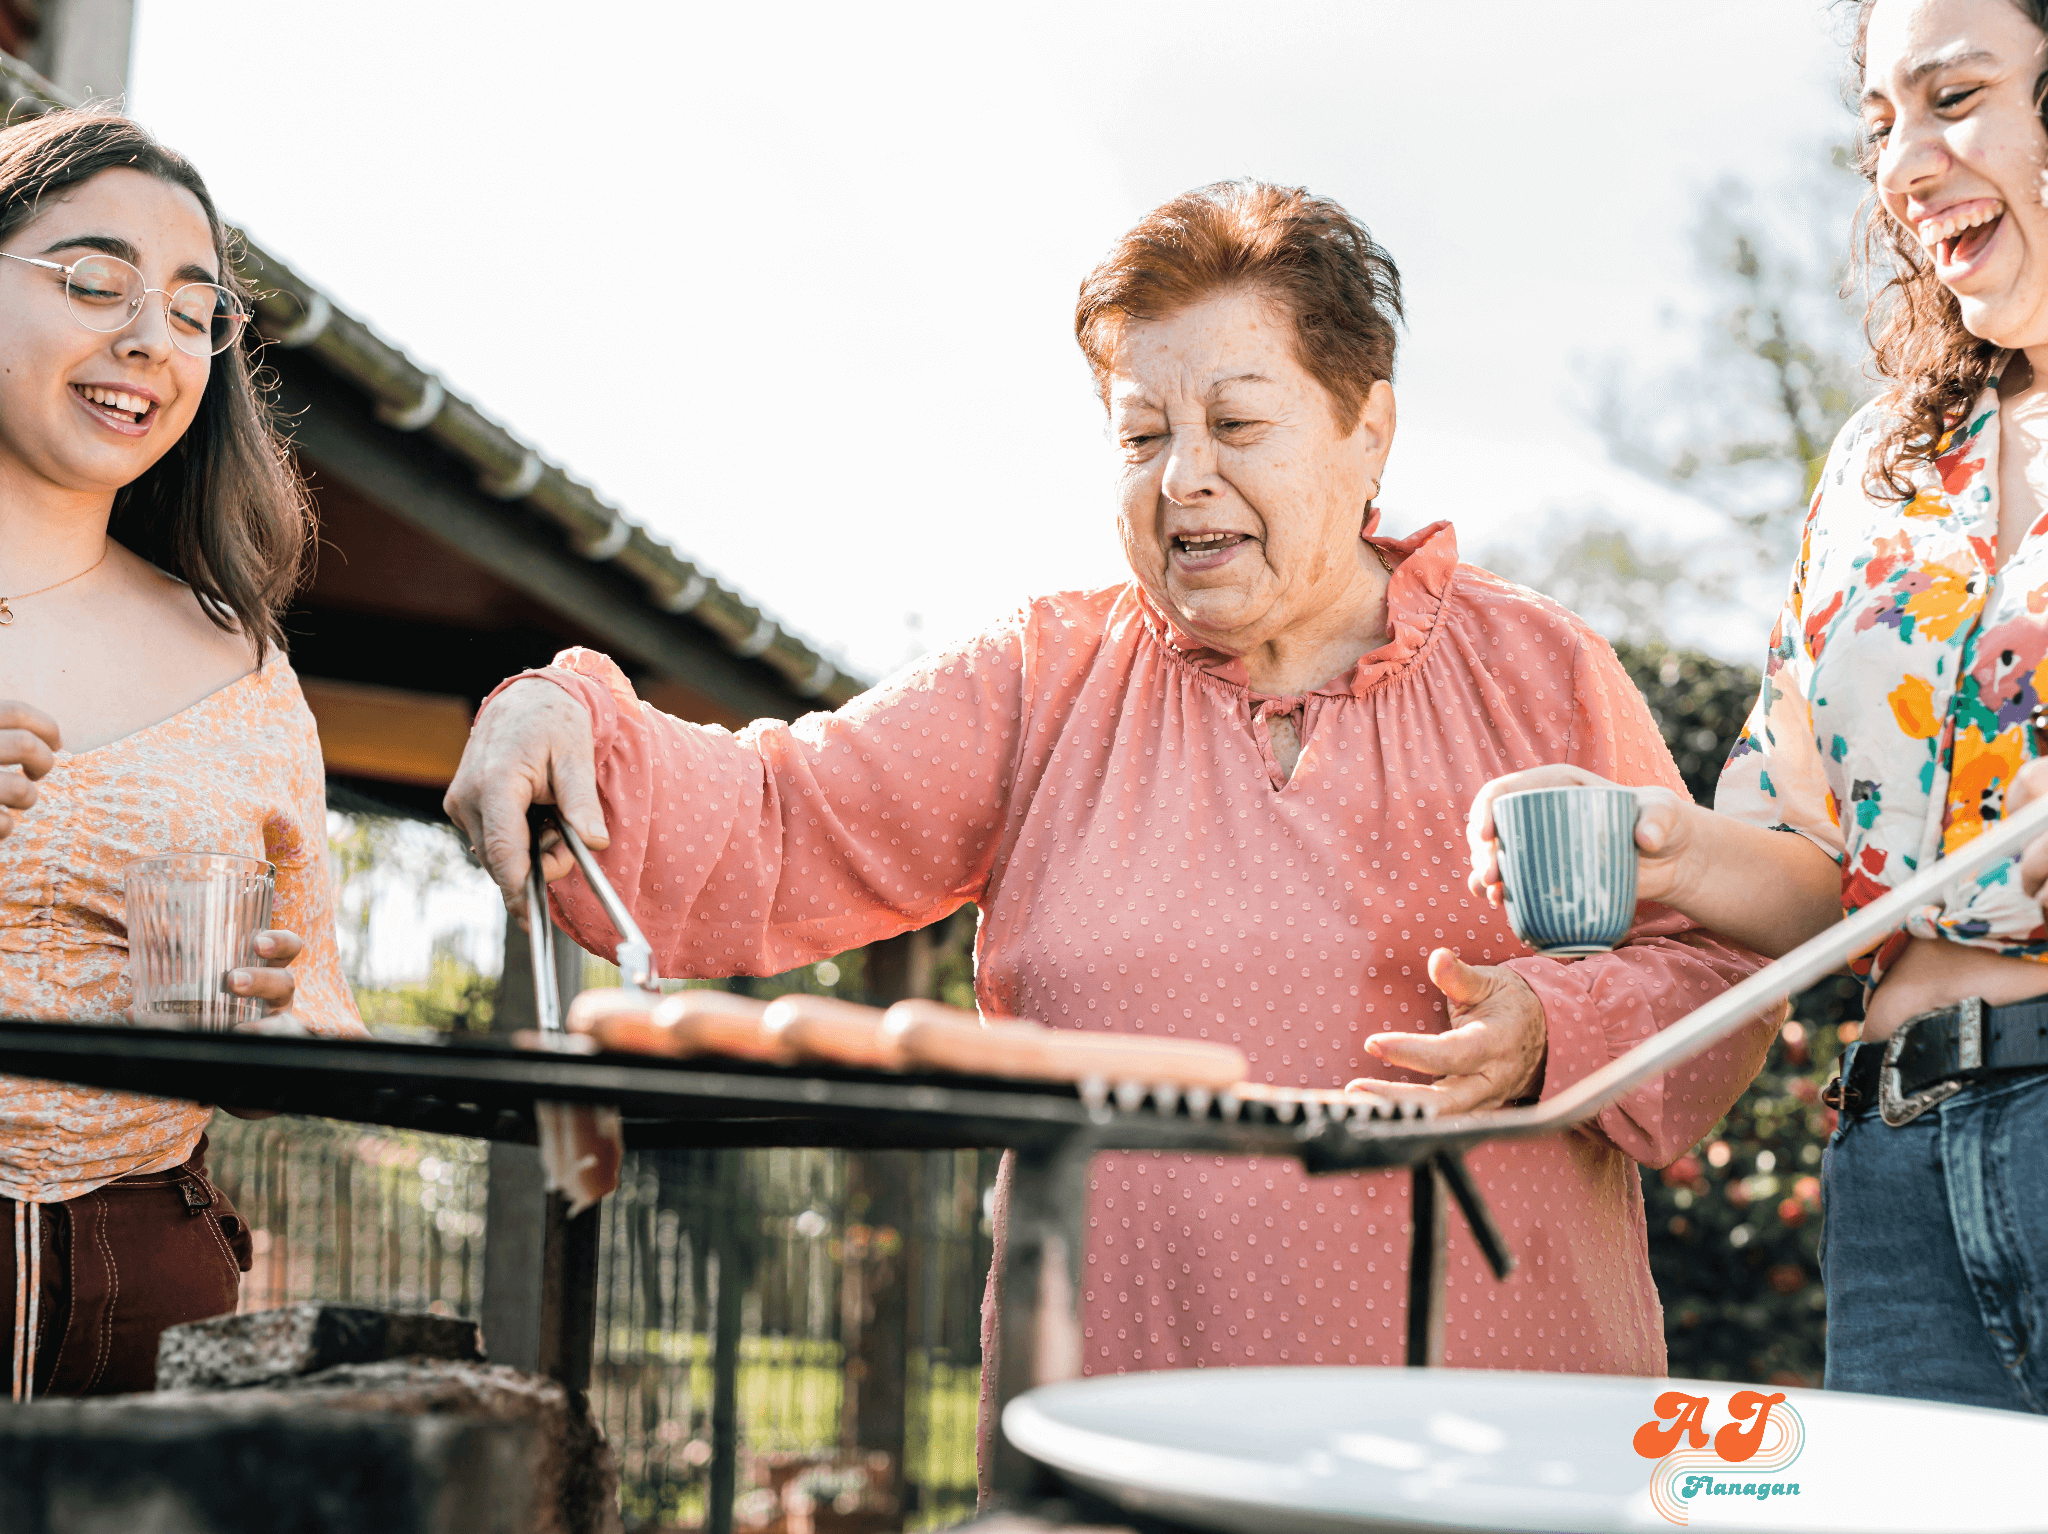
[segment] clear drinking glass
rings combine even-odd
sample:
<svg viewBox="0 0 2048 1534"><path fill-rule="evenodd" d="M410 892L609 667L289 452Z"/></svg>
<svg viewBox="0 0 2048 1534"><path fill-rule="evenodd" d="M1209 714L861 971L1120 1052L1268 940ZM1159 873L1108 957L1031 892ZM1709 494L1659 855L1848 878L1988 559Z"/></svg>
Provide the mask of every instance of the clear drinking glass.
<svg viewBox="0 0 2048 1534"><path fill-rule="evenodd" d="M132 1017L136 1024L215 1032L264 1017L267 1005L259 999L238 997L227 989L227 973L234 969L262 964L253 947L256 936L270 927L275 869L267 861L224 854L182 853L128 862L124 871L126 914L134 995Z"/></svg>

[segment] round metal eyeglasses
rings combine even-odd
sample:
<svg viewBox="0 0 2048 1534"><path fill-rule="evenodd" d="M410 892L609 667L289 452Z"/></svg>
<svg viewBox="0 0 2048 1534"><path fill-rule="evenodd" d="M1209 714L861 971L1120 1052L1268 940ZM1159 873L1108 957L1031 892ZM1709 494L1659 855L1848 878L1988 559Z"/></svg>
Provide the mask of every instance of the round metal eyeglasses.
<svg viewBox="0 0 2048 1534"><path fill-rule="evenodd" d="M233 293L218 285L202 282L189 283L173 291L149 288L140 270L118 257L96 253L67 266L55 262L0 252L1 256L63 275L68 305L78 324L91 331L108 334L121 332L135 322L151 292L161 296L171 343L187 354L204 358L216 355L234 344L251 316Z"/></svg>

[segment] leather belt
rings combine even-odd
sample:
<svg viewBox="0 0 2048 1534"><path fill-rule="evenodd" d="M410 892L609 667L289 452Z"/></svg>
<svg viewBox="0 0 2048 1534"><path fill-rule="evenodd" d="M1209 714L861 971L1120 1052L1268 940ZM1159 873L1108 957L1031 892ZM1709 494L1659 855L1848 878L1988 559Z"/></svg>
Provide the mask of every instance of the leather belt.
<svg viewBox="0 0 2048 1534"><path fill-rule="evenodd" d="M1875 1101L1886 1124L1902 1126L1974 1082L2003 1073L2048 1067L2048 995L1993 1008L1976 997L1905 1020L1881 1050L1871 1045L1857 1050L1847 1077L1838 1076L1823 1093L1823 1100L1846 1115L1860 1114Z"/></svg>

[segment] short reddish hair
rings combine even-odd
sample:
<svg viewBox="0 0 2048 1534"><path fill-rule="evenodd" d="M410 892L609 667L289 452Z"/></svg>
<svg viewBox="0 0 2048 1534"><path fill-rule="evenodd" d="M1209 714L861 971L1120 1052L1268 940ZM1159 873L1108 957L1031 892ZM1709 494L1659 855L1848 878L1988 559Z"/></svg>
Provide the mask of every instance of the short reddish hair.
<svg viewBox="0 0 2048 1534"><path fill-rule="evenodd" d="M1294 319L1297 359L1328 393L1340 427L1354 427L1374 383L1392 377L1402 302L1400 275L1391 257L1340 204L1299 189L1240 178L1193 189L1156 208L1125 234L1080 286L1074 330L1106 404L1108 376L1126 322L1164 318L1218 293L1239 289L1257 291L1285 307Z"/></svg>

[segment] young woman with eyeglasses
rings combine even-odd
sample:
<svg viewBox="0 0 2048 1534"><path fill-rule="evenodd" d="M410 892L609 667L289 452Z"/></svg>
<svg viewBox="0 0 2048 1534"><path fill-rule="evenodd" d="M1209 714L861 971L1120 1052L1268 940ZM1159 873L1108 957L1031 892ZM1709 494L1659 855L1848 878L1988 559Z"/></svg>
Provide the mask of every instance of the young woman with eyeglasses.
<svg viewBox="0 0 2048 1534"><path fill-rule="evenodd" d="M0 132L0 701L0 782L0 1015L50 1021L117 1020L130 1002L121 872L129 860L180 850L264 858L276 868L275 929L257 940L266 963L231 973L230 986L320 1033L360 1031L336 955L325 847L324 779L314 725L283 652L280 613L298 581L311 534L310 512L243 349L249 309L227 258L227 237L197 171L123 117L64 110ZM10 1380L13 1397L150 1389L163 1327L233 1310L250 1255L247 1230L204 1173L206 1106L0 1076L0 1302L14 1301Z"/></svg>

